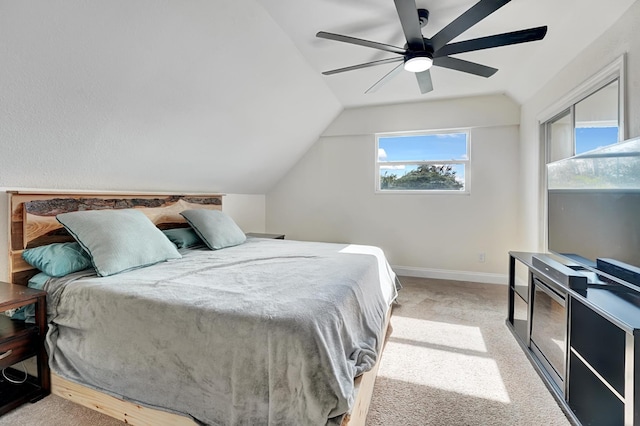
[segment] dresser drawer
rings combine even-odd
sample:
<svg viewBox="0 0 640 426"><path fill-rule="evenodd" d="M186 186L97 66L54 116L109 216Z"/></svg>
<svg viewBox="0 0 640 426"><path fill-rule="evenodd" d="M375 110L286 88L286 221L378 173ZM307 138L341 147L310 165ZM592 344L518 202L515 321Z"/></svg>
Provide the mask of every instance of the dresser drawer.
<svg viewBox="0 0 640 426"><path fill-rule="evenodd" d="M15 338L0 343L0 369L8 367L18 362L33 356L37 355L38 341L38 336L34 329L33 333L24 334Z"/></svg>

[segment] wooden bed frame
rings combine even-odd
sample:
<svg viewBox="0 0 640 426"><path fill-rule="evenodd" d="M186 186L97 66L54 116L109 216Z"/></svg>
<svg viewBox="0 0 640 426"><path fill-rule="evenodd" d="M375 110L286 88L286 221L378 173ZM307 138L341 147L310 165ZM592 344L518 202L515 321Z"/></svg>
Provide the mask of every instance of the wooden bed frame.
<svg viewBox="0 0 640 426"><path fill-rule="evenodd" d="M75 193L53 192L8 192L9 220L9 278L15 284L27 285L29 279L39 271L24 261L21 256L24 249L57 242L73 241L73 239L55 219L56 215L63 212L82 210L133 208L141 210L161 229L165 229L188 226L179 213L188 208L222 209L222 194L186 194L180 195L153 193L142 194L122 193ZM190 418L123 400L65 379L52 373L51 390L53 394L118 419L128 424L142 426L193 426L197 424ZM355 379L356 397L352 411L344 416L341 426L364 426L380 362L380 358L372 369ZM388 336L391 311L390 307L385 321L383 344Z"/></svg>

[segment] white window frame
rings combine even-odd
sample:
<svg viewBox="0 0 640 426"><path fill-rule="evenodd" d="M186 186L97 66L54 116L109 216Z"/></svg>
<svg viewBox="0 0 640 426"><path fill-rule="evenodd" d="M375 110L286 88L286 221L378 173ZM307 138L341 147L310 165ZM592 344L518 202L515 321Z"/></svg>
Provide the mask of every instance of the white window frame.
<svg viewBox="0 0 640 426"><path fill-rule="evenodd" d="M423 195L427 194L440 195L470 195L471 147L471 128L459 128L457 129L432 130L424 131L413 131L395 132L379 133L375 134L375 151L374 186L376 194L408 194ZM379 142L380 138L396 137L408 137L438 135L455 134L463 133L466 134L466 160L438 160L383 162L379 162ZM381 166L390 164L405 165L432 165L463 164L465 169L464 178L464 190L384 190L380 188L380 184L381 180L380 175Z"/></svg>
<svg viewBox="0 0 640 426"><path fill-rule="evenodd" d="M548 251L548 237L547 233L548 225L547 211L548 207L547 192L547 171L546 166L548 162L549 149L547 145L548 138L547 129L547 122L551 121L556 117L568 110L573 122L573 128L575 132L574 106L578 103L618 79L618 107L619 121L618 142L623 142L626 138L626 84L626 53L622 55L596 73L553 104L537 115L539 134L540 169L539 194L541 200L539 212L542 224L540 240L541 246ZM575 134L573 137L575 147Z"/></svg>

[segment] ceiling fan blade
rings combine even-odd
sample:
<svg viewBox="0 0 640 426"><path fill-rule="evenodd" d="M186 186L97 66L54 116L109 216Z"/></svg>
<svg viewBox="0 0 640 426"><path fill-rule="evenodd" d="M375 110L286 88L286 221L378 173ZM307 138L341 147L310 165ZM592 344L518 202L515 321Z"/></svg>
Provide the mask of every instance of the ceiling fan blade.
<svg viewBox="0 0 640 426"><path fill-rule="evenodd" d="M427 93L433 90L433 86L430 71L426 70L427 71L420 72L415 74L420 90L421 94Z"/></svg>
<svg viewBox="0 0 640 426"><path fill-rule="evenodd" d="M375 83L375 84L365 91L365 94L372 93L376 91L403 70L403 62L393 69L383 77Z"/></svg>
<svg viewBox="0 0 640 426"><path fill-rule="evenodd" d="M387 51L393 53L404 55L407 51L405 49L394 46L376 42L366 40L342 35L321 31L316 34L316 37L321 38L353 44L376 49Z"/></svg>
<svg viewBox="0 0 640 426"><path fill-rule="evenodd" d="M399 57L395 58L389 58L351 66L332 70L323 72L322 75L331 75L343 72L374 66L389 63L404 61L404 57Z"/></svg>
<svg viewBox="0 0 640 426"><path fill-rule="evenodd" d="M484 77L489 77L496 73L498 69L472 62L456 58L445 56L442 57L434 58L433 65L468 73Z"/></svg>
<svg viewBox="0 0 640 426"><path fill-rule="evenodd" d="M418 12L415 0L394 0L397 11L401 24L409 49L414 50L422 51L425 49L423 37L421 30Z"/></svg>
<svg viewBox="0 0 640 426"><path fill-rule="evenodd" d="M469 40L446 45L434 53L434 57L445 56L496 47L541 40L545 37L547 30L547 26L528 29L506 33Z"/></svg>
<svg viewBox="0 0 640 426"><path fill-rule="evenodd" d="M481 0L473 6L445 27L432 37L431 40L435 52L440 49L452 40L512 0Z"/></svg>

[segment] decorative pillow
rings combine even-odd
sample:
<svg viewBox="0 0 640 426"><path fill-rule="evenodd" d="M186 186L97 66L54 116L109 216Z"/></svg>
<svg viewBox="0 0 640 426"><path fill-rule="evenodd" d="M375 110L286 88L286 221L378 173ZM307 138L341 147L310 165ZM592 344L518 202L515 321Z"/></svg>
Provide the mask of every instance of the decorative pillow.
<svg viewBox="0 0 640 426"><path fill-rule="evenodd" d="M39 290L43 290L44 286L51 276L43 272L42 272L35 275L28 280L28 286L29 288L33 288Z"/></svg>
<svg viewBox="0 0 640 426"><path fill-rule="evenodd" d="M204 244L203 242L197 234L192 228L176 228L172 229L165 230L161 231L169 238L169 240L175 244L177 248L188 248Z"/></svg>
<svg viewBox="0 0 640 426"><path fill-rule="evenodd" d="M56 243L30 249L24 250L22 256L25 261L36 268L50 276L57 277L61 277L71 273L92 267L91 259L78 243L73 243Z"/></svg>
<svg viewBox="0 0 640 426"><path fill-rule="evenodd" d="M35 323L35 304L30 304L25 306L21 307L16 310L6 311L11 318L24 321L28 323ZM47 280L52 277L43 272L41 272L29 279L28 283L28 287L40 290L42 290Z"/></svg>
<svg viewBox="0 0 640 426"><path fill-rule="evenodd" d="M184 210L181 214L210 249L215 250L242 244L246 241L246 236L233 220L232 218L219 210L194 209L192 210Z"/></svg>
<svg viewBox="0 0 640 426"><path fill-rule="evenodd" d="M180 254L171 242L142 212L132 209L120 210L92 210L63 213L56 216L57 220L64 226L89 255L98 275L107 276L150 265L170 259L182 258Z"/></svg>

